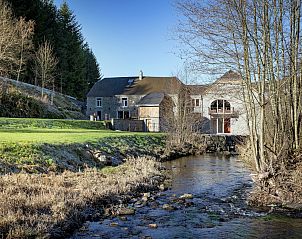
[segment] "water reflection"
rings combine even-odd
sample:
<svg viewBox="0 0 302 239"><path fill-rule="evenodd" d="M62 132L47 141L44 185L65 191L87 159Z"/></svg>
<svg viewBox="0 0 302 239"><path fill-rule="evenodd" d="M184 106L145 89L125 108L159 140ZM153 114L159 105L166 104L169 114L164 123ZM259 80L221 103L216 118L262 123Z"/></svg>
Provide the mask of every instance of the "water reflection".
<svg viewBox="0 0 302 239"><path fill-rule="evenodd" d="M175 238L229 238L233 239L240 238L302 238L302 220L283 217L277 217L256 212L245 204L245 196L247 191L251 190L252 184L248 173L250 173L236 157L227 158L217 155L204 155L197 157L188 157L165 163L165 166L171 170L172 182L172 186L171 190L158 195L155 202L148 202L147 206L137 208L135 215L127 217L126 221L116 217L108 218L100 222L90 222L86 224L87 231L77 233L71 238L156 238L160 239ZM172 201L176 198L185 193L192 193L195 197L189 200L190 206ZM176 210L168 211L161 208L165 204L170 204L175 206ZM150 223L155 223L158 227L155 229L148 228ZM117 226L111 227L114 222ZM130 207L136 207L132 203Z"/></svg>
<svg viewBox="0 0 302 239"><path fill-rule="evenodd" d="M182 193L187 192L196 194L205 193L211 193L217 196L226 196L228 192L239 186L243 183L251 183L249 176L250 172L244 168L243 164L235 157L225 158L220 155L212 155L209 154L197 157L187 157L165 163L165 166L172 171L172 190L178 193Z"/></svg>

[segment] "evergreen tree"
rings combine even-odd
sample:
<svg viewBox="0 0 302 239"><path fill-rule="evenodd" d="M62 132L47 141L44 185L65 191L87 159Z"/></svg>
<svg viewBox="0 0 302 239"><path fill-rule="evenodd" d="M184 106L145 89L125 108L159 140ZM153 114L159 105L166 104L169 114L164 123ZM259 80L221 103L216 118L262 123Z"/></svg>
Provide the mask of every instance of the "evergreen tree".
<svg viewBox="0 0 302 239"><path fill-rule="evenodd" d="M85 74L85 55L83 49L83 37L81 33L81 28L76 20L74 15L65 1L61 7L58 13L59 33L59 40L60 44L57 49L58 58L60 59L58 66L60 74L62 85L63 93L72 95L77 97L81 99L84 99L86 93Z"/></svg>
<svg viewBox="0 0 302 239"><path fill-rule="evenodd" d="M87 90L89 90L101 77L100 71L99 68L99 64L98 64L95 56L91 49L89 48L88 43L85 43L84 48L83 48L85 52L85 79Z"/></svg>
<svg viewBox="0 0 302 239"><path fill-rule="evenodd" d="M32 52L33 56L41 44L46 41L53 45L54 54L58 60L55 84L56 90L69 95L74 96L80 99L84 99L88 90L100 77L99 66L93 53L88 44L84 44L84 39L81 32L81 27L72 11L70 9L66 2L58 10L52 0L4 0L11 4L15 17L25 17L26 20L34 20L35 24L35 33L33 39L34 48ZM37 82L37 69L33 58L26 63L26 71L20 80L35 84L39 83L41 86L41 82Z"/></svg>

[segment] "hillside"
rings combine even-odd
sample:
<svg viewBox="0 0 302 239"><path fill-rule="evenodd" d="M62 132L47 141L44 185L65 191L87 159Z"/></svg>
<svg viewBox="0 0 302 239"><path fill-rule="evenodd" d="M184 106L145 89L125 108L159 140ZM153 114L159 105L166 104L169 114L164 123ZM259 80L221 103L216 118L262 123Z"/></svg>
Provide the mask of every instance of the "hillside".
<svg viewBox="0 0 302 239"><path fill-rule="evenodd" d="M85 116L83 112L84 102L79 101L72 97L55 92L53 102L51 105L51 96L52 92L48 89L44 89L44 96L42 100L41 95L41 87L36 86L1 77L0 78L0 117L33 118L42 118L65 119L85 119Z"/></svg>

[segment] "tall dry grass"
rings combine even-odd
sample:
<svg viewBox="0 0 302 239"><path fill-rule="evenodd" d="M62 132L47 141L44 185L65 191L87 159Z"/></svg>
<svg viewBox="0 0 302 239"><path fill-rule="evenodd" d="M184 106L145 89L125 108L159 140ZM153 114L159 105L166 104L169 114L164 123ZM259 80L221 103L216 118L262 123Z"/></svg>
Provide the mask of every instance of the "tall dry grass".
<svg viewBox="0 0 302 239"><path fill-rule="evenodd" d="M48 238L63 237L75 228L79 226L89 209L94 208L100 209L113 201L120 195L126 195L134 192L139 189L142 190L150 188L150 185L157 183L154 176L159 175L158 165L154 161L143 158L130 159L124 164L111 170L103 171L92 170L80 173L65 172L59 175L52 174L48 175L44 174L19 174L5 175L0 177L0 238Z"/></svg>

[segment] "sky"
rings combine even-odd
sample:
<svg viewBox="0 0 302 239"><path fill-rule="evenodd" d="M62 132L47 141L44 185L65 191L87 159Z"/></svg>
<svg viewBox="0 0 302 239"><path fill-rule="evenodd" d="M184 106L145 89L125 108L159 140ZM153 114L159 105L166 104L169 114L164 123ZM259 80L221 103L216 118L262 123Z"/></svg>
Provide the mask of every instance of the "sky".
<svg viewBox="0 0 302 239"><path fill-rule="evenodd" d="M173 5L174 0L67 0L69 6L76 16L77 20L82 25L82 32L84 37L92 49L100 65L101 71L104 77L121 76L134 76L138 75L141 69L146 76L169 76L177 74L178 71L182 69L183 62L177 55L178 51L176 47L177 43L171 39L173 35L173 29L177 23L177 16L176 11ZM65 0L54 0L55 4L59 7Z"/></svg>

